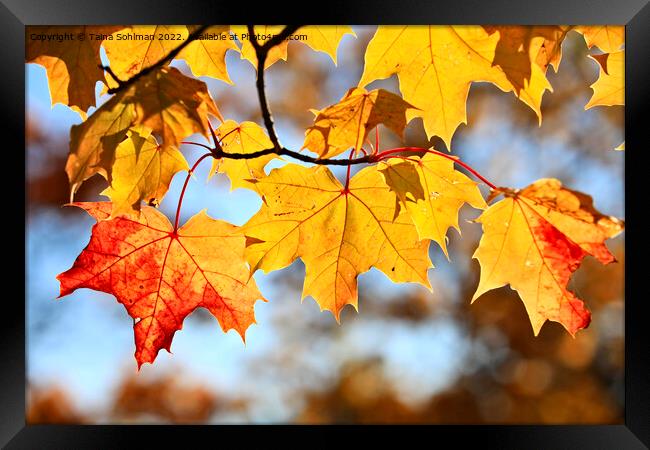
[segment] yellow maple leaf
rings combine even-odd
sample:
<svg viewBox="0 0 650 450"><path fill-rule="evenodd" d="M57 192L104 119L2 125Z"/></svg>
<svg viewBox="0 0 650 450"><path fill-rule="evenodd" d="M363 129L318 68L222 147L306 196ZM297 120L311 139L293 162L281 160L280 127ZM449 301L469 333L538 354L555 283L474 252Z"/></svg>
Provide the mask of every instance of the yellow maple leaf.
<svg viewBox="0 0 650 450"><path fill-rule="evenodd" d="M387 185L396 193L401 206L407 211L417 229L420 239L430 239L438 243L448 258L446 233L451 226L461 232L458 223L458 213L463 204L467 203L478 209L483 209L487 206L476 183L460 172L455 170L453 161L428 153L421 158L416 157L411 160L392 159L381 163L376 167L384 175Z"/></svg>
<svg viewBox="0 0 650 450"><path fill-rule="evenodd" d="M232 120L227 120L221 124L215 132L225 153L252 153L262 150L273 148L273 144L263 129L258 125L250 121L246 121L239 124ZM240 159L242 160L224 158L220 159L214 159L212 165L209 177L211 177L216 173L226 173L231 182L231 189L242 188L256 189L256 184L249 181L251 179L258 179L265 176L264 169L267 163L276 156L271 154L252 159Z"/></svg>
<svg viewBox="0 0 650 450"><path fill-rule="evenodd" d="M507 25L505 26L483 26L490 34L497 30L500 34L499 44L497 44L496 55L494 62L505 68L511 67L515 70L522 70L527 72L519 76L531 76L527 66L534 61L545 73L550 64L556 73L558 69L562 55L561 46L564 39L572 27L564 25L560 26L527 26ZM508 62L512 58L516 62ZM521 51L528 48L528 52Z"/></svg>
<svg viewBox="0 0 650 450"><path fill-rule="evenodd" d="M590 314L580 299L567 288L571 275L577 270L584 256L591 255L604 264L613 262L614 258L603 242L619 233L623 228L623 222L613 217L603 215L594 209L591 197L581 193L567 189L556 179L541 179L519 191L504 190L506 198L490 206L477 220L482 224L484 233L473 257L479 261L481 268L480 282L472 301L488 291L508 284L519 293L528 314L536 336L546 320L559 322L573 335L590 324Z"/></svg>
<svg viewBox="0 0 650 450"><path fill-rule="evenodd" d="M139 25L114 33L112 40L106 40L103 45L112 70L122 81L127 80L144 69L157 63L188 38L188 28L183 25ZM118 38L121 36L130 36L130 39ZM111 79L110 85L112 88L115 84Z"/></svg>
<svg viewBox="0 0 650 450"><path fill-rule="evenodd" d="M123 27L120 26L31 26L26 29L27 40L26 45L26 58L27 62L41 65L46 69L52 104L60 103L70 106L84 116L89 107L96 105L95 88L98 81L105 82L104 73L100 56L100 49L103 39L90 37L91 32L94 36L101 36L108 35ZM46 35L69 36L73 38L64 40L60 42L55 39L31 39L33 35L40 36Z"/></svg>
<svg viewBox="0 0 650 450"><path fill-rule="evenodd" d="M332 25L309 25L299 28L298 33L306 36L306 40L300 41L316 51L323 52L330 56L335 65L337 64L337 48L342 38L347 34L357 37L355 33L350 26Z"/></svg>
<svg viewBox="0 0 650 450"><path fill-rule="evenodd" d="M385 125L401 137L407 122L407 110L414 108L399 96L382 89L374 90L369 92L362 88L351 88L338 103L317 111L313 126L307 129L302 149L306 148L318 154L322 158L329 158L337 155L351 148L358 150L363 146L370 131L380 124Z"/></svg>
<svg viewBox="0 0 650 450"><path fill-rule="evenodd" d="M325 166L307 167L289 164L279 169L275 169L266 177L257 181L258 188L263 195L264 205L242 228L242 232L247 238L247 257L253 272L258 269L268 272L286 267L300 257L307 267L302 297L312 296L323 310L330 310L338 320L344 305L350 304L357 308L357 276L374 266L395 282L415 282L430 288L427 272L432 265L428 257L429 240L420 241L415 227L405 213L395 216L396 197L385 184L380 173L372 167L361 170L350 180L349 189L345 189Z"/></svg>
<svg viewBox="0 0 650 450"><path fill-rule="evenodd" d="M143 125L152 130L155 135L162 136L162 146L178 146L182 139L194 133L200 133L207 137L208 133L208 113L222 119L204 83L198 80L184 76L176 68L162 68L141 78L136 82L116 94L96 111L84 122L71 128L70 151L66 167L71 186L71 194L75 193L82 182L98 172L112 184L111 172L117 146L126 136L127 130L134 125Z"/></svg>
<svg viewBox="0 0 650 450"><path fill-rule="evenodd" d="M536 62L544 71L550 64L557 74L562 55L562 43L567 34L572 28L571 26L563 25L557 26L540 26L534 27L533 36L539 35L543 38L543 42L539 50L535 59Z"/></svg>
<svg viewBox="0 0 650 450"><path fill-rule="evenodd" d="M85 180L98 173L110 181L110 174L116 147L125 137L127 131L134 123L136 119L134 104L122 102L123 95L117 94L99 108L82 123L71 127L70 136L70 150L65 168L70 183L71 193L71 199Z"/></svg>
<svg viewBox="0 0 650 450"><path fill-rule="evenodd" d="M336 65L337 62L337 49L341 39L347 34L356 35L350 26L331 25L308 25L299 28L295 33L306 36L304 40L298 40L294 41L305 44L314 50L327 53ZM265 61L265 70L279 60L287 61L287 55L289 40L285 40L270 50ZM253 47L249 39L243 39L239 38L241 45L241 58L249 61L255 67L257 67L257 58ZM281 25L256 25L254 29L256 33L267 37L263 40L258 40L262 46L269 35L277 35L286 27ZM244 34L248 34L247 26L235 25L231 29L240 37Z"/></svg>
<svg viewBox="0 0 650 450"><path fill-rule="evenodd" d="M187 63L191 71L194 76L207 76L225 81L230 84L232 83L227 71L225 59L227 51L231 50L239 52L239 49L232 39L230 39L229 26L213 26L208 28L204 34L219 34L226 37L225 39L197 39L186 46L178 55L178 59L184 59ZM194 31L195 27L191 26L190 32Z"/></svg>
<svg viewBox="0 0 650 450"><path fill-rule="evenodd" d="M110 186L101 193L111 199L112 204L111 219L120 215L133 215L134 212L139 213L142 199L146 201L151 205L158 205L166 193L173 177L177 172L189 169L187 162L178 149L173 146L161 146L145 127L138 127L127 131L127 138L118 145L115 152L115 160L112 166L112 181Z"/></svg>
<svg viewBox="0 0 650 450"><path fill-rule="evenodd" d="M620 151L624 151L625 149L625 142L622 142L621 144L616 147L615 146L615 150Z"/></svg>
<svg viewBox="0 0 650 450"><path fill-rule="evenodd" d="M380 26L366 49L364 71L358 86L363 87L375 80L397 74L402 95L406 101L418 108L408 111L407 118L422 117L427 136L439 135L449 148L452 136L459 125L466 122L466 102L471 82L478 81L491 82L506 92L512 91L522 101L533 109L541 122L541 100L544 92L552 89L543 71L535 62L540 49L518 41L509 42L509 36L497 32L490 33L480 26ZM535 41L541 47L542 39Z"/></svg>
<svg viewBox="0 0 650 450"><path fill-rule="evenodd" d="M594 92L586 106L585 109L601 105L605 106L624 105L625 97L625 51L622 50L617 52L598 55L589 55L589 57L595 60L599 65L600 70L598 79L590 86Z"/></svg>
<svg viewBox="0 0 650 450"><path fill-rule="evenodd" d="M208 137L208 113L223 120L204 82L185 76L175 68L162 68L140 79L134 86L133 96L138 122L152 129L155 134L159 134L163 139L163 145L178 145L183 138L195 133L200 133Z"/></svg>
<svg viewBox="0 0 650 450"><path fill-rule="evenodd" d="M582 34L588 47L591 48L595 46L599 48L604 52L609 52L609 53L618 51L625 42L625 30L623 26L615 25L595 25L593 26L579 26L575 27L576 31Z"/></svg>

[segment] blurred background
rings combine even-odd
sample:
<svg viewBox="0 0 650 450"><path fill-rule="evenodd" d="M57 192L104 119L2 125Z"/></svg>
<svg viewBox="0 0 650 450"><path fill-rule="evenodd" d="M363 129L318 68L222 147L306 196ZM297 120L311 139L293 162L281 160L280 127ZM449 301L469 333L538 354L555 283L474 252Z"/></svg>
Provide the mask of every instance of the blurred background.
<svg viewBox="0 0 650 450"><path fill-rule="evenodd" d="M590 327L571 338L559 324L548 322L536 339L521 301L509 286L489 292L470 306L480 267L471 257L480 237L480 225L471 222L480 212L466 206L461 213L462 236L450 229L450 262L435 243L431 245L433 294L413 284L395 285L375 269L359 277L359 315L349 306L343 311L340 326L310 298L299 302L305 266L298 260L286 270L254 276L269 303L256 303L257 324L248 329L246 346L234 331L224 334L214 318L201 308L186 319L182 330L176 333L171 354L161 351L154 365L144 365L139 373L134 358L132 320L111 295L83 289L59 301L56 275L68 269L89 240L93 220L78 209L61 207L70 199L65 167L70 125L82 122L79 115L61 104L52 107L44 68L27 64L27 283L28 423L551 423L623 423L624 318L624 233L607 243L619 262L604 267L588 256L569 284L594 314ZM473 83L468 100L468 126L460 126L452 142L452 151L498 185L520 188L541 177L556 177L569 187L592 195L600 212L624 218L624 153L612 150L624 140L623 107L598 107L583 111L599 72L580 35L571 31L565 41L559 73L547 73L555 92L544 94L542 127L533 112L511 94L484 83ZM325 55L296 42L290 43L288 62L278 62L267 71L268 93L280 139L287 148L299 149L313 116L309 108L322 108L339 100L361 77L364 50L376 27L353 27L358 37L344 36L338 51L338 67ZM208 163L204 164L190 184L183 204L182 221L206 207L210 216L241 225L258 210L262 201L252 192L240 189L230 192L229 180L221 174L207 182ZM226 58L233 85L202 77L226 119L261 121L256 93L254 67L231 51ZM440 139L427 140L418 118L408 125L405 144L445 150ZM84 183L75 200L99 200L106 181L96 176ZM185 173L176 176L160 210L172 218ZM381 129L381 150L403 144L389 131ZM399 93L396 77L370 84ZM193 146L180 148L191 165L202 152ZM187 66L179 60L172 64L190 76ZM273 160L267 170L285 163ZM199 135L186 139L207 142ZM344 168L334 172L344 179Z"/></svg>

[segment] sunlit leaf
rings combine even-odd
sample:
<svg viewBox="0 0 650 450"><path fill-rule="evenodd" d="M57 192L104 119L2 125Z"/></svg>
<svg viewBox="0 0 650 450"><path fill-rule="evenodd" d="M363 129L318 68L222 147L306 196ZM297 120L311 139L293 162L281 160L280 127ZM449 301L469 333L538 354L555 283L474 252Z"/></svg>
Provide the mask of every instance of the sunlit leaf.
<svg viewBox="0 0 650 450"><path fill-rule="evenodd" d="M244 260L244 238L233 234L235 226L211 218L201 211L175 232L167 218L153 208L144 206L138 219L123 217L106 220L111 214L111 202L75 204L100 221L93 228L91 239L71 268L57 277L61 284L60 296L66 296L80 288L89 288L114 295L134 320L135 357L139 367L144 363L153 363L160 349L169 351L175 332L181 329L185 318L199 307L207 308L217 320L224 331L234 329L244 338L247 328L254 323L254 303L262 298Z"/></svg>
<svg viewBox="0 0 650 450"><path fill-rule="evenodd" d="M352 148L358 150L363 147L370 131L382 123L401 137L407 123L406 112L413 107L398 96L382 89L374 90L369 92L361 88L351 88L340 101L319 111L315 111L314 125L307 129L303 147L319 154L320 158L330 158Z"/></svg>
<svg viewBox="0 0 650 450"><path fill-rule="evenodd" d="M563 187L559 181L554 179L542 179L519 191L504 191L506 198L492 205L476 220L483 225L484 234L474 255L481 267L480 281L473 300L488 291L508 284L519 293L530 319L535 335L539 333L543 324L548 320L561 323L572 335L589 325L592 316L583 303L568 287L571 276L577 270L585 256L591 255L604 264L613 262L614 258L603 242L620 233L624 227L623 222L613 217L603 215L594 209L591 197Z"/></svg>
<svg viewBox="0 0 650 450"><path fill-rule="evenodd" d="M506 92L512 91L518 98L533 109L541 121L541 100L545 90L553 90L543 71L536 62L544 38L533 41L520 40L522 36L495 30L491 33L482 27L470 26L380 26L366 49L364 71L358 86L363 87L375 80L386 78L394 74L398 75L400 90L405 101L418 108L408 111L407 118L422 117L427 136L441 136L449 149L452 136L459 125L466 122L466 102L471 83L479 81L491 82Z"/></svg>
<svg viewBox="0 0 650 450"><path fill-rule="evenodd" d="M385 184L380 173L373 168L363 169L351 179L347 191L325 166L307 168L293 164L289 164L279 169L274 169L268 176L256 182L264 200L263 207L241 228L248 241L247 257L253 269L267 272L284 268L300 257L307 267L302 297L312 296L322 309L331 311L338 320L344 305L350 304L357 308L357 277L372 267L379 269L394 282L415 282L430 288L427 272L432 266L428 256L429 240L420 241L415 227L405 213L396 216L396 197Z"/></svg>

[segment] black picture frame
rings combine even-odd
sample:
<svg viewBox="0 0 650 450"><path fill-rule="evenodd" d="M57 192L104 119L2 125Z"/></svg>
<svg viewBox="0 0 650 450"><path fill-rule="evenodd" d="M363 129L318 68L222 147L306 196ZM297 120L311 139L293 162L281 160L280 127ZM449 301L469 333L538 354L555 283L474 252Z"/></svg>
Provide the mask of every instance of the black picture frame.
<svg viewBox="0 0 650 450"><path fill-rule="evenodd" d="M27 297L26 284L17 281L26 277L24 254L18 246L10 255L11 261L5 261L2 318L0 329L0 444L12 449L81 448L131 448L145 441L149 447L177 440L193 446L203 441L217 445L224 443L224 438L235 438L240 446L252 443L252 437L266 439L281 431L299 435L292 439L265 440L266 445L341 445L343 434L357 433L386 444L392 439L405 445L429 445L451 441L456 448L472 443L491 448L637 449L650 447L650 388L648 384L650 364L650 327L644 324L644 281L633 272L642 258L644 229L641 214L643 202L633 200L644 194L644 172L641 158L649 150L642 145L648 141L645 121L650 102L650 8L647 0L583 0L569 3L565 0L454 0L443 3L421 0L379 1L372 4L357 0L326 0L320 8L316 2L301 10L274 2L251 5L242 2L169 0L136 1L132 0L2 0L0 7L0 27L2 126L5 143L4 153L3 202L5 237L18 236L25 225L26 197L18 194L25 186L24 130L25 84L25 26L42 24L181 23L359 23L504 24L624 24L626 28L626 62L625 153L626 257L631 263L627 264L625 295L625 417L624 425L585 426L448 426L388 427L254 427L254 434L247 427L227 426L69 426L25 424L25 372L26 366L25 305L19 299ZM305 12L305 17L292 17L290 12ZM17 238L9 238L4 245L17 243Z"/></svg>

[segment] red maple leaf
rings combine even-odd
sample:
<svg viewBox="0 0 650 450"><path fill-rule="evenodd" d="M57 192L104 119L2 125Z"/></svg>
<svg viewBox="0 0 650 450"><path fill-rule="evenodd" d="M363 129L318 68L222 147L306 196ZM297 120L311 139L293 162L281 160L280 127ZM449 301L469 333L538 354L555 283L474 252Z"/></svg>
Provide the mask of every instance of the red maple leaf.
<svg viewBox="0 0 650 450"><path fill-rule="evenodd" d="M111 202L72 203L84 210L99 221L93 228L90 242L77 258L72 268L56 277L61 283L60 297L67 295L79 288L88 288L113 294L135 321L134 328L136 348L135 355L139 368L144 362L153 363L161 347L169 351L174 333L182 328L183 319L199 307L205 307L215 316L224 331L235 329L245 340L245 331L254 321L254 302L263 298L250 274L250 270L244 260L245 238L234 234L235 226L211 218L203 211L191 218L185 225L175 231L168 219L153 207L143 207L140 218L122 217L106 220L111 214Z"/></svg>

